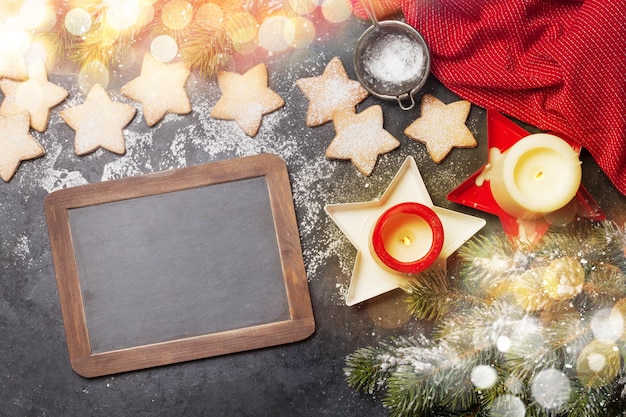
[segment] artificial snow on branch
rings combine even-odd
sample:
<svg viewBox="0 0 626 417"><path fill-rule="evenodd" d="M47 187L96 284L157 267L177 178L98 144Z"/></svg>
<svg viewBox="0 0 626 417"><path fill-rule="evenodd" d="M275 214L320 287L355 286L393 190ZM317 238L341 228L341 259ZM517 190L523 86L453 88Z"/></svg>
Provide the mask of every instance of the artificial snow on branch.
<svg viewBox="0 0 626 417"><path fill-rule="evenodd" d="M430 271L421 275L416 283L407 287L407 306L416 318L433 320L433 333L427 337L420 335L397 338L374 347L361 348L347 357L345 371L348 384L356 390L371 394L383 394L382 402L392 417L429 416L523 417L527 416L564 417L626 416L626 369L624 362L626 355L626 232L613 222L579 222L552 230L533 246L496 236L472 238L458 253L459 273L457 277L447 277L444 271Z"/></svg>

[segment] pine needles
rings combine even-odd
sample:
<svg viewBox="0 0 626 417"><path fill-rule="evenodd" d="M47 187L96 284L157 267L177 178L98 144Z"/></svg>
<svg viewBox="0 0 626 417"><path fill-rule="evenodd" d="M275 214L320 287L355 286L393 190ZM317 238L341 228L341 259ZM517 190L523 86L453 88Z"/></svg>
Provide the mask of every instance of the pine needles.
<svg viewBox="0 0 626 417"><path fill-rule="evenodd" d="M536 247L520 245L498 237L476 237L459 250L460 274L459 278L450 278L442 271L429 271L408 287L407 306L416 318L432 320L434 324L432 338L401 338L357 351L346 359L347 383L356 390L369 393L384 392L383 405L388 408L392 417L433 416L492 417L496 416L565 417L597 417L625 415L626 401L626 281L625 232L611 222L581 223L548 233Z"/></svg>

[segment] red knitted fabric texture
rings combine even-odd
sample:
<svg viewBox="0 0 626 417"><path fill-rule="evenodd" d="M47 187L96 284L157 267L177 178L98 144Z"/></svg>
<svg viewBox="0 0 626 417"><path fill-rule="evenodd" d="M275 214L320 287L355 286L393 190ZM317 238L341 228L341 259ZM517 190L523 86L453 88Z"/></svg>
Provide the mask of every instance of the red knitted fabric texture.
<svg viewBox="0 0 626 417"><path fill-rule="evenodd" d="M432 53L432 73L447 87L461 97L485 108L493 109L540 128L577 141L588 150L619 191L626 196L626 0L380 0L389 4L401 4L406 20L424 36Z"/></svg>

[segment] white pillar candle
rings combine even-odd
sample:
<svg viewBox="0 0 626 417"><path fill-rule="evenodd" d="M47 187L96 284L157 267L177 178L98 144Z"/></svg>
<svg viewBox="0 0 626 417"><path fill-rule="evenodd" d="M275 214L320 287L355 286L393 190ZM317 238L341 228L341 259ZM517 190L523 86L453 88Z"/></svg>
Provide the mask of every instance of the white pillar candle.
<svg viewBox="0 0 626 417"><path fill-rule="evenodd" d="M490 168L486 179L490 181L491 191L496 202L505 212L519 219L532 219L559 210L568 204L575 196L580 186L582 171L577 152L566 142L560 138L550 134L541 133L530 135L520 140L502 154L495 148L490 150Z"/></svg>

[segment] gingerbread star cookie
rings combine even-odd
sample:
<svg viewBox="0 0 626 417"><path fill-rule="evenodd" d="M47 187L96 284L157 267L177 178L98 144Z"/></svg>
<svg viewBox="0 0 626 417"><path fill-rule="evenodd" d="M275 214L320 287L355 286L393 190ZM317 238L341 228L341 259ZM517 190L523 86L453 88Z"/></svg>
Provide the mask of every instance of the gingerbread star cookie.
<svg viewBox="0 0 626 417"><path fill-rule="evenodd" d="M383 128L383 117L382 106L374 105L357 114L348 110L338 110L333 113L333 121L336 134L326 151L326 157L333 159L350 159L362 175L369 176L373 170L379 155L390 151L398 147L400 143L397 139Z"/></svg>
<svg viewBox="0 0 626 417"><path fill-rule="evenodd" d="M258 132L264 115L270 113L284 105L284 100L268 87L268 76L265 64L261 63L248 70L243 74L225 71L220 71L217 76L218 84L222 95L210 113L211 117L224 120L234 120L248 136L254 137Z"/></svg>
<svg viewBox="0 0 626 417"><path fill-rule="evenodd" d="M141 75L121 87L121 93L127 97L142 104L145 121L149 126L153 126L163 118L167 113L182 114L187 114L191 112L191 104L185 89L185 85L190 74L188 67L181 63L166 64L153 57L150 53L145 53L140 74Z"/></svg>
<svg viewBox="0 0 626 417"><path fill-rule="evenodd" d="M436 163L440 163L454 147L463 148L473 148L478 145L474 137L465 124L471 105L470 101L462 100L446 104L430 94L426 94L422 97L421 106L421 116L408 126L404 131L405 135L414 140L425 143L431 159Z"/></svg>
<svg viewBox="0 0 626 417"><path fill-rule="evenodd" d="M341 61L338 57L334 57L327 65L322 75L318 77L303 78L296 81L296 84L309 101L309 104L306 116L306 125L310 127L318 126L332 120L332 115L334 110L350 111L354 112L356 105L366 98L368 94L367 90L357 81L350 79Z"/></svg>
<svg viewBox="0 0 626 417"><path fill-rule="evenodd" d="M83 104L73 107L64 109L60 114L63 119L70 127L76 131L75 140L75 154L84 155L92 152L101 147L117 154L124 154L126 150L123 129L134 117L136 110L133 106L122 103L113 102L103 87L99 84L95 84L88 94Z"/></svg>
<svg viewBox="0 0 626 417"><path fill-rule="evenodd" d="M47 73L43 62L39 61L35 61L29 69L29 78L25 81L18 81L7 79L0 80L0 88L5 96L5 98L0 107L0 114L5 115L11 115L26 111L30 117L30 126L37 131L42 132L46 130L50 116L50 109L63 101L68 96L68 91L61 87L48 81Z"/></svg>
<svg viewBox="0 0 626 417"><path fill-rule="evenodd" d="M45 154L45 150L34 137L29 134L29 116L27 112L22 112L10 116L0 115L0 176L3 180L8 182L14 175L22 161L33 159L41 156Z"/></svg>

